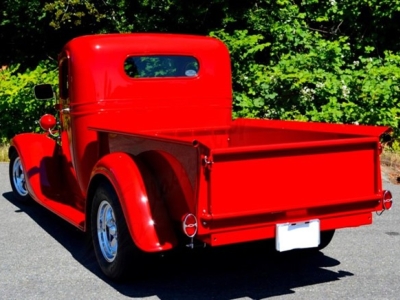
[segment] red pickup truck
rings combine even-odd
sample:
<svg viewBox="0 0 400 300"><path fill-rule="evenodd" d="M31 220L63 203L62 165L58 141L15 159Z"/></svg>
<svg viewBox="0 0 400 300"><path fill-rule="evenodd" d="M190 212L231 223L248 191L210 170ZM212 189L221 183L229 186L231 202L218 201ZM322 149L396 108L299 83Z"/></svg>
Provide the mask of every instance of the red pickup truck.
<svg viewBox="0 0 400 300"><path fill-rule="evenodd" d="M266 239L275 239L277 251L305 248L321 249L329 243L336 229L372 224L372 213L391 209L392 194L382 189L380 162L381 145L379 137L390 129L384 127L362 126L270 120L240 119L232 120L231 64L227 47L217 39L197 36L164 34L111 34L79 37L66 44L59 57L59 94L56 106L59 113L57 117L46 115L39 120L45 134L24 133L13 137L9 151L11 185L16 198L23 201L31 198L80 229L91 234L98 263L107 276L116 279L136 270L132 266L145 252L163 252L182 245L192 248L197 245L217 246ZM45 84L35 87L36 98L52 100L54 93L50 86Z"/></svg>

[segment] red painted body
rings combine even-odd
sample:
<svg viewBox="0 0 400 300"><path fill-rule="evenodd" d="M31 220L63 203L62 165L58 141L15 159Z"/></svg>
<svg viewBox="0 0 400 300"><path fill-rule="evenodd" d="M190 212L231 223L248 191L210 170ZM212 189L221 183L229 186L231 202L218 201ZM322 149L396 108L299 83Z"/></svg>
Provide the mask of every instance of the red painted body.
<svg viewBox="0 0 400 300"><path fill-rule="evenodd" d="M13 139L11 149L19 152L27 177L27 189L34 199L82 230L86 230L94 189L105 181L110 182L118 195L132 239L139 248L148 252L164 251L178 245L182 233L182 220L188 214L192 214L198 219L198 230L194 239L212 245L221 245L276 237L276 224L319 219L321 231L370 224L373 212L382 210L382 188L379 155L381 151L379 137L389 129L380 127L263 120L231 119L232 99L229 51L220 41L207 37L151 34L91 35L75 39L65 46L60 56L60 141L56 142L47 135L21 134ZM154 56L160 55L195 57L200 67L195 75L170 77L145 78L129 78L124 69L124 63L129 56Z"/></svg>

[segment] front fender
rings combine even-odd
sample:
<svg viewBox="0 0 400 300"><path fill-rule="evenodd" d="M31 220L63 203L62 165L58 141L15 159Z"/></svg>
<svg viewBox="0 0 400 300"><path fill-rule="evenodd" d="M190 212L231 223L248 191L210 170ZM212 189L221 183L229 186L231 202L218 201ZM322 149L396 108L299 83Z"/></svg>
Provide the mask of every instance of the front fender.
<svg viewBox="0 0 400 300"><path fill-rule="evenodd" d="M32 198L39 202L45 201L48 199L53 199L57 197L59 184L58 175L59 169L57 157L58 150L58 146L55 141L43 134L27 133L23 133L15 136L11 141L11 145L9 151L10 156L12 151L17 151L20 157L22 165L25 171L27 188Z"/></svg>
<svg viewBox="0 0 400 300"><path fill-rule="evenodd" d="M173 230L172 225L163 202L158 195L155 188L153 178L143 165L138 160L125 153L120 152L116 152L105 156L96 164L92 172L89 189L92 189L96 177L101 176L106 177L113 186L119 199L125 218L126 222L132 238L137 247L144 251L149 252L163 251L173 248L178 242Z"/></svg>

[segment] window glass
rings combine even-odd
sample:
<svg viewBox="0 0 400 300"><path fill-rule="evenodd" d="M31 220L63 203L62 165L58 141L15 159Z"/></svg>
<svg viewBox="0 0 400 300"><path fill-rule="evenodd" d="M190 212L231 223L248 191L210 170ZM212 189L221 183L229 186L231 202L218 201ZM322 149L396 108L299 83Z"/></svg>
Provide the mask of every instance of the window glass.
<svg viewBox="0 0 400 300"><path fill-rule="evenodd" d="M132 56L125 59L124 70L129 77L136 78L172 77L192 77L197 76L199 69L199 64L196 58L189 56Z"/></svg>

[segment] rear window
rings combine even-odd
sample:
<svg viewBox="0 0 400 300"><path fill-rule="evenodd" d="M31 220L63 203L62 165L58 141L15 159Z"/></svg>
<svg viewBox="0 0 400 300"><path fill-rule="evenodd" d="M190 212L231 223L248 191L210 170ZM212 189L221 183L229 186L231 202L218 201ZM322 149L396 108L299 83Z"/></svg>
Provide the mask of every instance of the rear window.
<svg viewBox="0 0 400 300"><path fill-rule="evenodd" d="M124 69L128 76L134 78L147 78L170 77L192 77L197 76L199 69L199 64L196 58L189 56L130 56L125 60Z"/></svg>

